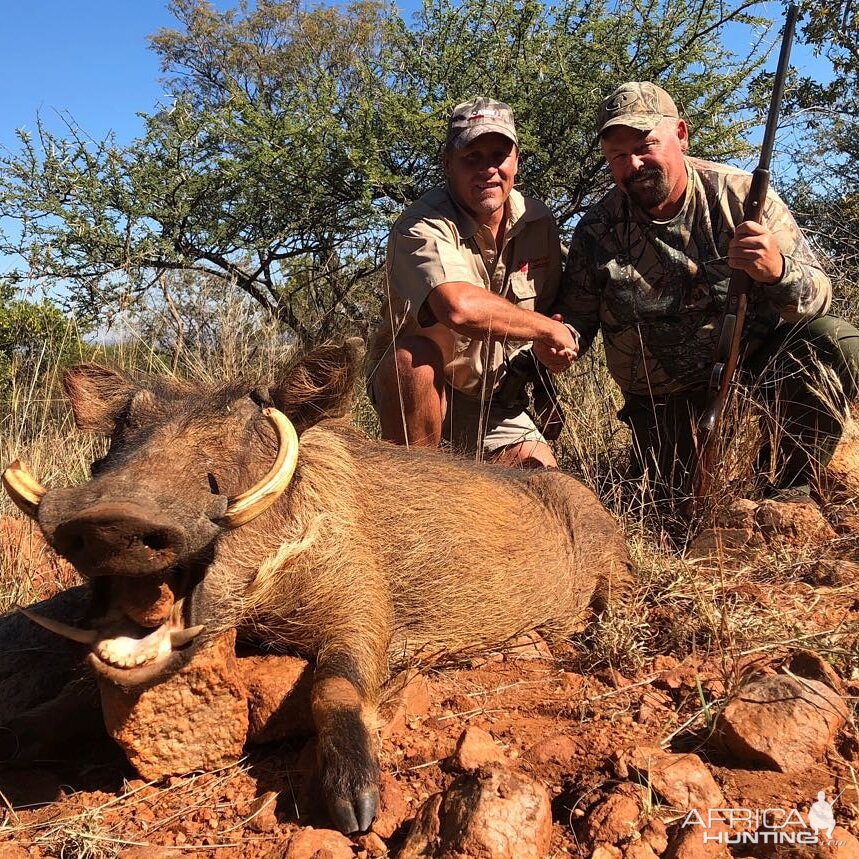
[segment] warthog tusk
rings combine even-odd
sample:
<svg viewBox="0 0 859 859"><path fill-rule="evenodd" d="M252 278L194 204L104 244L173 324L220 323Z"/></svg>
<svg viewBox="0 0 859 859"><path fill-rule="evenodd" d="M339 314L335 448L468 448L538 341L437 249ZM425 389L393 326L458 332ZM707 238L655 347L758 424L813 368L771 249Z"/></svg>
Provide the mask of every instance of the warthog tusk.
<svg viewBox="0 0 859 859"><path fill-rule="evenodd" d="M281 412L273 408L264 408L263 413L273 425L278 441L278 452L274 465L261 481L247 491L229 500L225 514L214 521L225 528L236 528L254 519L276 502L291 481L297 464L299 443L297 434L291 421Z"/></svg>
<svg viewBox="0 0 859 859"><path fill-rule="evenodd" d="M92 645L98 640L98 633L94 630L80 629L40 615L19 606L18 611L31 621L51 632L81 644Z"/></svg>
<svg viewBox="0 0 859 859"><path fill-rule="evenodd" d="M173 648L181 647L193 640L204 630L205 625L198 625L190 628L179 630L170 631L170 643Z"/></svg>
<svg viewBox="0 0 859 859"><path fill-rule="evenodd" d="M13 463L6 468L2 475L2 484L13 501L24 513L32 518L36 518L39 504L47 490L35 479L21 463L17 458Z"/></svg>

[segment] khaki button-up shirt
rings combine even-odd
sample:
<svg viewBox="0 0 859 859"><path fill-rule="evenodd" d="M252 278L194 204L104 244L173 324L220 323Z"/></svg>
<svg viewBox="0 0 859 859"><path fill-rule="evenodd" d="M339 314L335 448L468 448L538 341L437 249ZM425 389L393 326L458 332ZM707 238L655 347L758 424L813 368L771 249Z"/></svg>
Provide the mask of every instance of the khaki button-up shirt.
<svg viewBox="0 0 859 859"><path fill-rule="evenodd" d="M454 201L445 185L430 190L403 213L391 229L387 253L387 299L382 321L369 342L369 373L397 336L422 335L440 342L443 353L452 356L445 367L446 382L459 391L477 397L491 393L504 377L504 361L527 344L506 340L499 331L496 339L473 339L438 324L425 301L433 289L446 282L465 282L490 290L523 308L546 313L556 300L561 274L560 243L554 218L544 203L525 197L514 188L508 200L508 217L502 247L497 249L491 229L478 223Z"/></svg>

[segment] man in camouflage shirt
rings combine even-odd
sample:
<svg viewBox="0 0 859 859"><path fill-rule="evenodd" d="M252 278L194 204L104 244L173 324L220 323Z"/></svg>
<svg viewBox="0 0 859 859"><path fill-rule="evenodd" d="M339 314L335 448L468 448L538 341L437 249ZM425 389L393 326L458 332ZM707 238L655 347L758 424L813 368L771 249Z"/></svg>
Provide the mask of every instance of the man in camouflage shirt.
<svg viewBox="0 0 859 859"><path fill-rule="evenodd" d="M764 399L778 412L779 430L776 440L777 488L805 488L816 465L828 461L842 430L839 412L856 395L859 372L859 333L852 325L828 315L832 286L788 209L774 191L769 190L761 224L743 220L743 206L752 177L746 172L687 156L688 130L669 94L655 84L633 82L620 86L600 105L599 134L602 150L616 184L581 220L574 233L561 291L564 319L577 329L581 355L601 329L609 369L626 399L620 416L633 430L633 458L639 474L647 470L663 487L674 491L686 486L694 459L694 423L705 406L731 269L745 270L753 281L743 338L742 369L760 384ZM831 368L841 383L834 409L809 370L815 367Z"/></svg>

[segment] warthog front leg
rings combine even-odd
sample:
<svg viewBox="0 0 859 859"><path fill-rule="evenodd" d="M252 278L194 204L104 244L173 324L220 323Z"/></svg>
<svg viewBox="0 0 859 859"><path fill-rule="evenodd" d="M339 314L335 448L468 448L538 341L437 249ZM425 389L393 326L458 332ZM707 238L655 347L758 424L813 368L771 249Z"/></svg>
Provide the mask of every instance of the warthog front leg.
<svg viewBox="0 0 859 859"><path fill-rule="evenodd" d="M368 700L367 685L352 656L328 654L318 661L312 696L312 711L318 737L318 761L322 789L332 821L344 833L368 830L379 807L379 764L368 726L372 708Z"/></svg>

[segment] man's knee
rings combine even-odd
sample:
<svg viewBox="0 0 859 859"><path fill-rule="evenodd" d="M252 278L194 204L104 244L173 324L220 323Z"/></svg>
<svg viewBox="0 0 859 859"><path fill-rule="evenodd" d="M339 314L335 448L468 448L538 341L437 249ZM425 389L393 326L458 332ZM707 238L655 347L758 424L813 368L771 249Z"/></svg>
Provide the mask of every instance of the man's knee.
<svg viewBox="0 0 859 859"><path fill-rule="evenodd" d="M815 321L820 330L819 337L832 345L828 351L832 358L831 364L838 375L845 394L848 400L853 401L859 391L859 330L853 325L845 320L835 317L827 316Z"/></svg>
<svg viewBox="0 0 859 859"><path fill-rule="evenodd" d="M859 390L859 330L846 320L833 316L827 315L810 321L797 329L795 334L788 337L784 344L787 350L795 354L803 349L807 350L811 361L833 370L838 377L845 396L848 400L853 400Z"/></svg>
<svg viewBox="0 0 859 859"><path fill-rule="evenodd" d="M398 444L410 444L422 446L437 446L441 439L442 423L446 406L443 365L440 350L428 339L417 337L399 339L396 349L390 351L379 363L372 380L371 398L379 418L383 438Z"/></svg>
<svg viewBox="0 0 859 859"><path fill-rule="evenodd" d="M407 337L397 341L395 349L391 349L380 361L375 374L374 388L387 396L407 392L410 397L440 392L444 384L444 369L440 349L429 339L421 337Z"/></svg>
<svg viewBox="0 0 859 859"><path fill-rule="evenodd" d="M521 443L500 448L490 456L491 461L508 466L527 468L559 468L551 448L546 442L527 441Z"/></svg>

